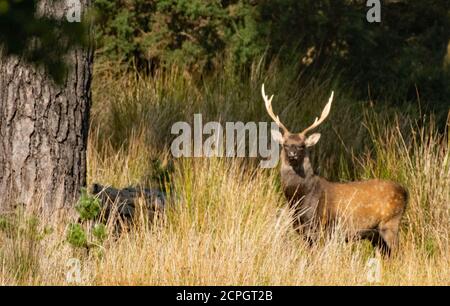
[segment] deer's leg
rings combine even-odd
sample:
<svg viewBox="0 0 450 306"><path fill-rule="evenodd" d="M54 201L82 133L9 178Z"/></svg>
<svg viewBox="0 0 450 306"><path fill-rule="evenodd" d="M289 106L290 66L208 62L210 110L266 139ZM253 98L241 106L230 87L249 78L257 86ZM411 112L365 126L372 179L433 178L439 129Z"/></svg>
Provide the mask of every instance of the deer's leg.
<svg viewBox="0 0 450 306"><path fill-rule="evenodd" d="M373 247L376 251L377 252L381 251L383 253L387 253L389 249L386 243L382 237L378 230L376 230L366 237L371 243Z"/></svg>
<svg viewBox="0 0 450 306"><path fill-rule="evenodd" d="M296 232L302 237L307 244L311 247L316 243L317 239L317 234L313 227L314 226L303 224L301 221L300 217L296 217L293 221L293 227Z"/></svg>
<svg viewBox="0 0 450 306"><path fill-rule="evenodd" d="M395 252L398 248L399 241L398 240L398 233L399 229L400 219L401 216L397 216L385 222L382 222L379 227L379 233L381 237L386 245L386 247L382 250L389 256L393 252Z"/></svg>

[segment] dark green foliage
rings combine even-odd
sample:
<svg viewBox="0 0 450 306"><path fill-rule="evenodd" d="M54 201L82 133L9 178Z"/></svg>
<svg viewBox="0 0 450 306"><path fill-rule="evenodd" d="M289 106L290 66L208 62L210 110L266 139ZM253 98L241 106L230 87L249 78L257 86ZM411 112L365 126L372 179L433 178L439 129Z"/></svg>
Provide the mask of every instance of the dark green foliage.
<svg viewBox="0 0 450 306"><path fill-rule="evenodd" d="M102 207L100 199L88 193L86 189L82 187L80 198L75 208L79 215L79 219L80 223L70 223L68 227L66 239L68 243L77 248L88 248L101 245L107 237L107 227L102 223L98 223L96 218L99 216Z"/></svg>
<svg viewBox="0 0 450 306"><path fill-rule="evenodd" d="M86 30L83 23L70 23L65 19L59 20L46 16L37 16L37 0L0 0L0 47L3 48L6 55L17 55L26 61L44 67L57 83L62 83L67 72L68 67L65 62L64 56L69 50L75 46L86 45Z"/></svg>
<svg viewBox="0 0 450 306"><path fill-rule="evenodd" d="M342 71L345 78L360 98L366 98L369 92L372 99L383 100L388 97L392 101L417 100L416 86L424 102L431 108L445 111L450 91L450 72L443 66L450 35L450 2L446 0L414 1L382 1L381 14L381 23L369 23L366 19L366 1L334 0L252 0L216 1L194 0L95 0L95 6L98 10L97 37L101 54L110 59L119 60L125 67L152 68L176 64L192 72L206 73L213 67L222 67L224 59L235 67L246 68L264 53L268 59L277 56L282 64L298 66L303 72L314 71L330 65Z"/></svg>
<svg viewBox="0 0 450 306"><path fill-rule="evenodd" d="M86 234L84 230L80 224L79 224L71 223L73 224L69 224L67 235L67 240L72 246L81 248L87 246L87 239Z"/></svg>
<svg viewBox="0 0 450 306"><path fill-rule="evenodd" d="M101 204L99 199L95 197L88 194L87 190L84 187L81 191L81 195L79 200L75 208L79 214L81 220L92 220L96 218L99 214L101 209Z"/></svg>
<svg viewBox="0 0 450 306"><path fill-rule="evenodd" d="M107 230L105 225L100 223L94 226L93 232L93 236L101 243L106 239L107 235Z"/></svg>
<svg viewBox="0 0 450 306"><path fill-rule="evenodd" d="M298 50L297 61L303 61L309 50L312 60L311 67L315 68L330 64L344 71L344 76L358 91L362 97L366 97L370 87L371 98L405 100L416 100L416 86L422 96L431 102L446 101L450 93L450 72L444 68L444 59L450 38L450 2L445 0L417 1L382 1L381 12L381 23L369 23L366 19L366 1L331 0L327 1L307 0L300 1L280 0L262 1L261 8L261 20L271 20L270 24L265 25L271 53L281 52L292 57L290 50ZM284 60L291 61L291 57Z"/></svg>
<svg viewBox="0 0 450 306"><path fill-rule="evenodd" d="M144 66L150 68L156 65L166 66L172 64L182 65L192 71L202 71L218 65L225 51L230 50L235 58L237 64L247 64L265 48L257 38L258 32L256 22L252 15L257 11L248 1L216 1L194 0L135 0L131 1L121 0L95 0L98 15L96 36L99 43L101 53L114 60L118 60L127 65Z"/></svg>
<svg viewBox="0 0 450 306"><path fill-rule="evenodd" d="M444 69L444 61L450 36L450 2L438 0L430 1L409 1L385 5L381 24L372 26L359 37L349 36L349 51L344 63L350 65L350 72L356 78L361 87L371 85L373 91L376 95L385 97L392 96L398 99L405 99L412 100L416 98L416 86L422 97L432 102L448 100L450 92L450 71Z"/></svg>
<svg viewBox="0 0 450 306"><path fill-rule="evenodd" d="M265 54L267 58L278 57L282 64L299 66L300 71L315 71L319 68L330 65L342 70L344 77L362 99L370 93L371 98L382 100L388 97L394 101L416 100L418 92L424 101L423 106L446 112L450 90L450 76L449 65L445 68L444 62L450 37L450 2L446 0L412 1L382 1L381 23L369 23L366 19L367 8L365 0L155 0L93 0L97 18L96 25L97 59L109 59L120 63L119 67L136 67L150 72L157 67L166 67L174 64L199 75L217 68L223 68L224 62L231 63L234 68L247 69L260 55ZM65 21L36 16L36 1L0 0L0 40L6 53L20 55L27 61L44 66L57 81L62 82L67 69L62 57L74 46L86 43L85 28L82 23L69 23Z"/></svg>

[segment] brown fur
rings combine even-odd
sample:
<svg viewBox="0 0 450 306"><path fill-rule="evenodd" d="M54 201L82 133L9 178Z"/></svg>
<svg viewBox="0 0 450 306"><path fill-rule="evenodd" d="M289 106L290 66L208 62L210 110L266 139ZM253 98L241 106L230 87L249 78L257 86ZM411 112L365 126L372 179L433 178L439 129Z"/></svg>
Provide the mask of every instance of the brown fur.
<svg viewBox="0 0 450 306"><path fill-rule="evenodd" d="M287 133L283 136L281 158L281 179L284 193L295 213L295 220L294 225L299 231L304 233L310 241L314 240L318 227L328 228L337 221L342 221L350 237L368 238L385 252L389 253L398 248L398 235L399 225L407 204L407 191L397 183L380 180L372 180L343 183L331 182L315 174L311 165L305 136L301 134L293 134Z"/></svg>
<svg viewBox="0 0 450 306"><path fill-rule="evenodd" d="M284 193L295 213L294 225L298 231L305 233L309 241L314 241L319 228L329 229L338 222L344 225L349 237L369 238L375 244L388 253L398 248L398 234L400 222L406 207L407 199L407 191L399 185L389 181L373 180L345 183L338 183L330 182L314 173L310 160L308 148L314 146L322 136L318 133L306 136L311 131L319 126L329 115L334 95L333 91L319 118L315 118L315 122L300 133L290 133L273 111L272 104L273 95L270 97L266 95L264 85L262 83L261 92L267 112L281 130L282 134L278 131L273 131L273 136L283 147L281 154L281 179Z"/></svg>

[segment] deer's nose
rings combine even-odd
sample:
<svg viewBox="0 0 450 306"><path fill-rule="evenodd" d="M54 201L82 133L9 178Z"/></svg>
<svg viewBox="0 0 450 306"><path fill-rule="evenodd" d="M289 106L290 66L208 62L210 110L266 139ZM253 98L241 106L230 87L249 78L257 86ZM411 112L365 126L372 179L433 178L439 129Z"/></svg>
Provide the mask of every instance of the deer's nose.
<svg viewBox="0 0 450 306"><path fill-rule="evenodd" d="M292 151L288 152L288 157L291 158L296 158L297 157L297 153L295 151Z"/></svg>

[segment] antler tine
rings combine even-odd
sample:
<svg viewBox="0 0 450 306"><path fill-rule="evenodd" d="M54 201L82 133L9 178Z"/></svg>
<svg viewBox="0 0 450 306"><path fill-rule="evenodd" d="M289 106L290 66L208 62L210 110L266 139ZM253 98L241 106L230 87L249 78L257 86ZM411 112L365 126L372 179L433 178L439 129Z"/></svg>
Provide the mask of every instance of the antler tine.
<svg viewBox="0 0 450 306"><path fill-rule="evenodd" d="M316 116L314 123L303 131L301 134L306 135L306 133L312 130L321 124L328 116L330 112L331 107L334 95L334 91L332 91L331 95L328 101L328 102L324 108L320 117L321 118L317 118Z"/></svg>
<svg viewBox="0 0 450 306"><path fill-rule="evenodd" d="M288 132L287 128L282 124L278 116L274 114L272 107L272 100L274 96L273 94L269 99L268 97L265 93L265 91L264 84L262 84L261 92L265 103L266 109L269 115L274 121L283 131L283 133Z"/></svg>

